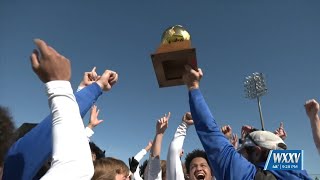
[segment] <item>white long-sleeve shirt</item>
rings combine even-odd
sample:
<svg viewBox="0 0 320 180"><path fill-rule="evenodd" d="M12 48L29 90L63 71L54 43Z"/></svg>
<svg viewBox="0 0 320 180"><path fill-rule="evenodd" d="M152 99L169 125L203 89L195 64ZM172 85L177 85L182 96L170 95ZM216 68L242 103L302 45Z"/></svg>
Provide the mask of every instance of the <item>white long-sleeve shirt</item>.
<svg viewBox="0 0 320 180"><path fill-rule="evenodd" d="M134 159L135 159L140 163L141 160L147 153L148 152L144 149L143 149L137 153L134 157ZM133 175L133 180L142 180L142 179L140 175L140 168L139 165Z"/></svg>
<svg viewBox="0 0 320 180"><path fill-rule="evenodd" d="M85 128L85 132L88 142L92 141L90 139L94 133L94 132L91 128L87 127Z"/></svg>
<svg viewBox="0 0 320 180"><path fill-rule="evenodd" d="M169 149L167 154L167 158L166 173L167 180L182 180L186 179L184 177L183 169L180 158L180 153L182 150L183 145L186 134L188 127L188 125L184 122L182 121L180 125L178 127L176 131L173 139L171 143L170 144Z"/></svg>
<svg viewBox="0 0 320 180"><path fill-rule="evenodd" d="M49 104L53 118L52 123L53 152L52 157L53 159L51 167L42 179L43 180L54 180L58 179L79 180L90 180L94 172L90 149L87 138L84 131L84 127L77 103L69 81L51 81L46 84Z"/></svg>

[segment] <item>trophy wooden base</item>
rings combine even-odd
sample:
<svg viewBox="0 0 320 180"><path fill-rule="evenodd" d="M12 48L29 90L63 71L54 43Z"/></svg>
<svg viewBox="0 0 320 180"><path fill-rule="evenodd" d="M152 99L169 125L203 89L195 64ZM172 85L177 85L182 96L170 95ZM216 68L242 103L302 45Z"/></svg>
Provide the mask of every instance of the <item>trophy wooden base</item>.
<svg viewBox="0 0 320 180"><path fill-rule="evenodd" d="M179 50L174 51L166 52L166 47L162 48L159 48L157 52L157 53L151 55L152 60L154 68L158 82L160 88L165 87L181 85L185 84L184 83L182 79L182 76L185 70L185 65L190 65L193 69L197 70L197 67L196 52L195 48L190 48ZM178 42L178 44L183 44L188 43L190 42ZM174 45L174 43L171 44Z"/></svg>

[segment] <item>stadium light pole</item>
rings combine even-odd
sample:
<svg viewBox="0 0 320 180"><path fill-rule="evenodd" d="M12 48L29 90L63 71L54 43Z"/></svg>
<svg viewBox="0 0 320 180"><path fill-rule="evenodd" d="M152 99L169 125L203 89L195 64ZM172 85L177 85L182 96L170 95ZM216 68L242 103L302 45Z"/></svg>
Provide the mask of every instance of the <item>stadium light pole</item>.
<svg viewBox="0 0 320 180"><path fill-rule="evenodd" d="M264 75L265 74L256 72L251 75L246 77L245 80L244 84L246 96L246 98L253 99L257 99L259 112L262 129L263 130L265 130L264 126L264 122L262 114L261 105L261 96L263 96L267 91L265 79Z"/></svg>

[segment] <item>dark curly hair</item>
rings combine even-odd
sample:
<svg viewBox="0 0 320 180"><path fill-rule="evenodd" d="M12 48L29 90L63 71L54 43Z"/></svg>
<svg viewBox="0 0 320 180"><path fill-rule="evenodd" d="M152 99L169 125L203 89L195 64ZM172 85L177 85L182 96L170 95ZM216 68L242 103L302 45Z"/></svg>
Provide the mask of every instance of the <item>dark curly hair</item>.
<svg viewBox="0 0 320 180"><path fill-rule="evenodd" d="M0 106L0 145L1 143L0 150L0 166L2 165L7 152L13 141L14 137L15 126L14 126L13 122L12 117L8 109L9 108L7 108Z"/></svg>
<svg viewBox="0 0 320 180"><path fill-rule="evenodd" d="M93 152L96 156L96 160L100 159L105 157L105 151L102 151L95 143L91 142L89 142L90 147L92 154Z"/></svg>
<svg viewBox="0 0 320 180"><path fill-rule="evenodd" d="M185 165L187 173L188 175L190 172L190 167L191 161L195 158L200 157L205 159L208 163L209 165L209 162L206 154L205 151L198 149L196 149L186 155L185 161Z"/></svg>

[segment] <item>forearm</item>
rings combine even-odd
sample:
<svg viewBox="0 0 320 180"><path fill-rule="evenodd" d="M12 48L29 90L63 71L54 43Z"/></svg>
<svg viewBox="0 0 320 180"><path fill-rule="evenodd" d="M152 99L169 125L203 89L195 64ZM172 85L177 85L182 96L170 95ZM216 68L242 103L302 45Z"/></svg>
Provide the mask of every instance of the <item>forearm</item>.
<svg viewBox="0 0 320 180"><path fill-rule="evenodd" d="M154 139L151 153L151 157L155 157L160 159L161 148L163 136L163 134L156 134L155 138Z"/></svg>
<svg viewBox="0 0 320 180"><path fill-rule="evenodd" d="M320 155L320 120L318 114L317 116L311 119L310 118L310 122L312 130L312 131L314 142L319 153Z"/></svg>
<svg viewBox="0 0 320 180"><path fill-rule="evenodd" d="M134 157L134 159L136 159L139 163L143 157L147 154L147 151L144 149L143 149L137 153Z"/></svg>
<svg viewBox="0 0 320 180"><path fill-rule="evenodd" d="M42 179L90 179L93 174L93 166L91 157L91 153L87 139L84 132L84 127L77 103L73 94L70 83L67 81L51 81L53 82L46 83L50 108L53 118L52 122L53 150L52 157L53 159L51 168Z"/></svg>
<svg viewBox="0 0 320 180"><path fill-rule="evenodd" d="M23 137L19 139L16 143L12 145L7 154L5 161L3 179L8 180L17 179L28 180L33 178L44 163L51 157L52 151L52 116L50 115L43 120L34 128ZM88 86L75 94L81 115L83 117L95 102L102 93L100 86L95 83L91 84L93 85Z"/></svg>
<svg viewBox="0 0 320 180"><path fill-rule="evenodd" d="M163 134L156 133L153 143L153 145L151 150L150 155L148 162L147 169L148 167L147 179L159 179L160 176L161 178L161 169L160 158L161 148L163 136Z"/></svg>
<svg viewBox="0 0 320 180"><path fill-rule="evenodd" d="M209 162L211 166L212 170L214 174L217 179L253 179L256 171L255 167L245 159L238 153L236 151L228 140L224 136L212 115L199 89L194 89L189 92L189 100L191 113L193 118L195 127L200 140L208 156Z"/></svg>
<svg viewBox="0 0 320 180"><path fill-rule="evenodd" d="M180 158L180 153L182 150L183 144L186 134L187 129L188 127L186 123L182 122L178 127L175 134L173 139L171 143L170 144L167 156L167 160L166 173L167 179L183 179L184 177L183 169L182 166Z"/></svg>

